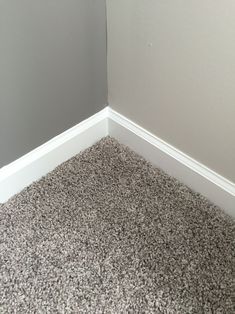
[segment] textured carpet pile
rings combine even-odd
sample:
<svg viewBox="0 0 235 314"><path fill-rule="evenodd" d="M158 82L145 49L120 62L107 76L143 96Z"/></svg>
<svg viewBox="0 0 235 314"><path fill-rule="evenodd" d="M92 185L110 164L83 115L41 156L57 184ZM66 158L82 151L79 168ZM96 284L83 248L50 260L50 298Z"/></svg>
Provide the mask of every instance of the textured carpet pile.
<svg viewBox="0 0 235 314"><path fill-rule="evenodd" d="M64 163L39 181L28 187L5 204L0 205L0 313L176 313L222 313L229 314L235 313L234 293L235 233L234 221L200 195L158 169L112 138L107 137L75 157Z"/></svg>

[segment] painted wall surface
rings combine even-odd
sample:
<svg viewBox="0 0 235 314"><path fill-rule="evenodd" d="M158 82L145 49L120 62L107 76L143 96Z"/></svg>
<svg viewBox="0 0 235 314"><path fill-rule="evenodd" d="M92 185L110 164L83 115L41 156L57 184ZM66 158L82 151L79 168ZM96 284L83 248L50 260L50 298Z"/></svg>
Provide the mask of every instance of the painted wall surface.
<svg viewBox="0 0 235 314"><path fill-rule="evenodd" d="M172 1L158 0L107 0L108 28L108 75L109 103L112 108L125 115L167 142L229 179L235 182L235 0L176 0Z"/></svg>
<svg viewBox="0 0 235 314"><path fill-rule="evenodd" d="M107 93L106 66L106 23L105 0L20 0L0 0L0 167L16 159L60 133L102 109L106 103Z"/></svg>

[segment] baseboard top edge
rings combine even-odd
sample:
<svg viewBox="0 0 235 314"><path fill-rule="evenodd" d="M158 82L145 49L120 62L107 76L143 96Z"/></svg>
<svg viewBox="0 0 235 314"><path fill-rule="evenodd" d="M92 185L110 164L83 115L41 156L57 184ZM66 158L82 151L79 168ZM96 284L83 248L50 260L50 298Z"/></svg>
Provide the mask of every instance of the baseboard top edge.
<svg viewBox="0 0 235 314"><path fill-rule="evenodd" d="M66 142L67 140L71 139L76 136L80 133L85 132L89 128L98 123L106 119L108 115L108 108L107 106L98 112L82 121L61 133L50 139L46 142L27 153L19 158L8 164L0 168L0 182L5 180L5 178L19 170L30 163L33 162L44 155L46 150L47 153Z"/></svg>
<svg viewBox="0 0 235 314"><path fill-rule="evenodd" d="M109 105L108 110L108 118L128 129L144 140L148 142L152 145L169 155L183 164L192 170L205 178L218 186L233 196L235 196L235 183L229 180L208 167L202 164L170 144L169 144L163 140L142 127L125 116L112 109Z"/></svg>

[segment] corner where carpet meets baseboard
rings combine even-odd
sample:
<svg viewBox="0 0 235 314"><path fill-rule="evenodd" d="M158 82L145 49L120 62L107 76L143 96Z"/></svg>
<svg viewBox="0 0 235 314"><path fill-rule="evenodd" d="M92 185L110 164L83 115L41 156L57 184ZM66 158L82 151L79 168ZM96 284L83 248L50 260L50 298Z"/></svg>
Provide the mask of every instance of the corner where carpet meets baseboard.
<svg viewBox="0 0 235 314"><path fill-rule="evenodd" d="M0 203L4 203L11 197L33 182L39 179L55 168L55 167L92 145L103 137L108 135L108 129L107 116L108 110L106 106L104 109L50 140L32 151L6 166L0 169Z"/></svg>
<svg viewBox="0 0 235 314"><path fill-rule="evenodd" d="M70 129L57 136L43 145L10 164L0 169L0 203L6 202L10 197L19 192L25 187L45 175L57 166L95 143L103 137L109 135L117 139L121 143L126 145L155 165L186 184L194 190L202 194L219 206L232 216L235 217L235 184L231 182L154 135L141 127L126 117L118 113L108 106L106 108Z"/></svg>
<svg viewBox="0 0 235 314"><path fill-rule="evenodd" d="M187 185L197 192L199 192L220 207L226 212L235 218L235 184L215 172L197 161L188 156L176 148L159 138L121 114L110 108L108 109L109 125L109 135L115 138L120 142L128 146L153 164Z"/></svg>

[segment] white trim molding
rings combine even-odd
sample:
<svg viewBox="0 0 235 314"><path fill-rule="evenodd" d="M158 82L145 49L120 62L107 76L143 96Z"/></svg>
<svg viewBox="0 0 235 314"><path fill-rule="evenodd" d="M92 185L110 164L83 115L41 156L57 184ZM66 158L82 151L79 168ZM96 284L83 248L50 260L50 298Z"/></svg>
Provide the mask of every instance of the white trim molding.
<svg viewBox="0 0 235 314"><path fill-rule="evenodd" d="M108 109L109 123L109 135L112 136L135 151L156 166L160 168L170 175L178 179L182 182L186 184L194 190L200 193L219 206L232 216L235 217L235 184L215 172L164 141L124 116L110 108Z"/></svg>
<svg viewBox="0 0 235 314"><path fill-rule="evenodd" d="M155 165L163 170L170 175L178 179L196 191L200 193L222 208L231 216L235 217L235 184L215 172L159 138L121 114L108 107L75 126L52 139L19 159L0 169L0 203L6 202L10 197L19 192L25 187L45 175L57 166L92 145L103 137L110 135L129 147Z"/></svg>
<svg viewBox="0 0 235 314"><path fill-rule="evenodd" d="M73 127L69 129L57 136L20 158L6 166L0 169L0 203L4 203L11 197L33 182L39 179L55 168L57 166L92 145L103 137L108 135L108 125L107 121L108 109L106 108L97 113Z"/></svg>

